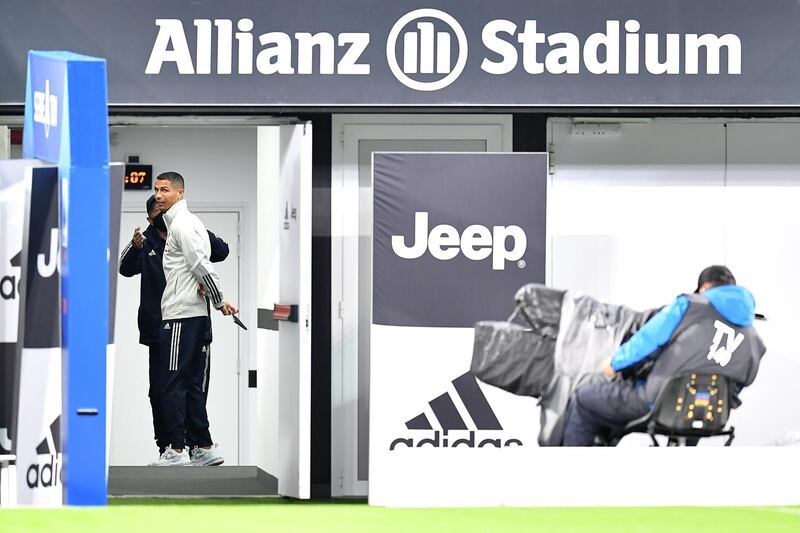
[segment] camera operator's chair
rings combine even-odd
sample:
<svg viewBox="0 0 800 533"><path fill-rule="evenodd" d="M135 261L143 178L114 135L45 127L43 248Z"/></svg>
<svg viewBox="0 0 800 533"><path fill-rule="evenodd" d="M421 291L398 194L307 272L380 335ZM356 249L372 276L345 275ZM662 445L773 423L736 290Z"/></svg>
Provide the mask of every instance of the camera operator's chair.
<svg viewBox="0 0 800 533"><path fill-rule="evenodd" d="M647 433L655 446L659 446L656 435L667 436L668 446L695 445L700 438L716 436L728 436L724 446L729 446L734 438L734 427L726 428L730 412L731 389L728 379L722 375L695 372L672 378L660 393L650 413L629 423L621 430L608 439L608 444L614 446L628 433Z"/></svg>

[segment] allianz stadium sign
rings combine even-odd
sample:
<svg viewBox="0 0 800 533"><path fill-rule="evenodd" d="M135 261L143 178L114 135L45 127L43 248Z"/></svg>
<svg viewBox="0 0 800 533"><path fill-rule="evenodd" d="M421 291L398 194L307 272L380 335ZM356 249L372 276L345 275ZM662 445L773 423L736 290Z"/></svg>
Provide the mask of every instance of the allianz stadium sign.
<svg viewBox="0 0 800 533"><path fill-rule="evenodd" d="M127 8L79 0L70 3L70 24L57 26L44 42L33 27L37 15L33 7L19 2L2 8L3 19L17 21L3 30L14 49L1 52L22 65L26 49L69 49L108 58L110 104L114 105L252 105L317 107L390 105L439 106L795 106L800 104L800 55L786 51L800 49L800 6L793 2L756 3L738 0L648 2L625 0L591 3L575 0L481 2L477 0L383 3L380 10L369 0L341 3L306 0L288 2L246 0L230 3L142 0ZM0 80L0 103L20 103L25 86L21 74Z"/></svg>

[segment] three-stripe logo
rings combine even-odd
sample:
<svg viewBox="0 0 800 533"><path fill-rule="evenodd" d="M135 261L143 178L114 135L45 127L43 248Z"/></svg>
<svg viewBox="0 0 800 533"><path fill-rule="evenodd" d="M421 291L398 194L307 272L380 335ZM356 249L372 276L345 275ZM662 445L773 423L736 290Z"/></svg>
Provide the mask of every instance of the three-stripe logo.
<svg viewBox="0 0 800 533"><path fill-rule="evenodd" d="M454 387L474 425L474 428L468 428L466 422L459 412L449 392L444 393L429 402L431 409L443 431L475 429L480 430L503 430L500 423L472 373L468 372L451 381ZM434 429L424 412L406 422L406 427L411 430L429 430Z"/></svg>
<svg viewBox="0 0 800 533"><path fill-rule="evenodd" d="M386 51L387 61L392 72L399 81L409 88L420 91L435 91L449 86L460 76L464 69L468 54L468 42L464 30L455 18L445 12L435 9L419 9L407 13L394 24L387 38ZM397 58L402 52L402 68ZM402 40L402 48L398 45Z"/></svg>
<svg viewBox="0 0 800 533"><path fill-rule="evenodd" d="M434 418L434 424L424 411L407 421L405 425L408 430L426 430L434 432L432 438L419 440L415 447L427 445L444 448L462 446L476 448L475 432L488 431L502 431L503 428L472 372L466 372L452 381L457 398L463 406L463 415L450 392L445 392L428 402ZM523 444L519 439L510 439L504 441L497 437L484 439L476 444L478 448L487 446L498 447ZM407 447L414 447L414 438L396 438L390 446L390 452L401 444ZM448 435L455 431L468 432L465 436L449 444Z"/></svg>
<svg viewBox="0 0 800 533"><path fill-rule="evenodd" d="M182 327L182 322L175 322L171 334L171 342L169 366L169 371L178 371L178 362L180 350L180 339Z"/></svg>
<svg viewBox="0 0 800 533"><path fill-rule="evenodd" d="M63 483L63 470L61 467L62 458L61 451L60 426L61 422L60 417L58 415L49 427L46 435L36 448L36 453L40 458L37 462L30 465L25 469L26 481L27 485L31 490L40 487L53 487ZM41 458L43 455L46 458L43 463Z"/></svg>

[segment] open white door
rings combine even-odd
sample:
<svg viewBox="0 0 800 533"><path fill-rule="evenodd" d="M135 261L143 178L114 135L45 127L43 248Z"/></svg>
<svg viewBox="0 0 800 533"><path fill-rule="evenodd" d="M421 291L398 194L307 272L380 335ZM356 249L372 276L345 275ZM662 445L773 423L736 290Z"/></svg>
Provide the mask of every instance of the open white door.
<svg viewBox="0 0 800 533"><path fill-rule="evenodd" d="M333 497L367 496L368 492L369 441L370 339L372 288L372 153L377 151L410 152L500 152L512 150L512 123L509 115L333 115L331 212L332 250L332 308L331 491Z"/></svg>
<svg viewBox="0 0 800 533"><path fill-rule="evenodd" d="M278 438L277 475L279 482L278 490L281 495L304 499L310 498L311 378L311 244L312 140L311 123L279 126L279 159L277 196L270 200L277 203L278 220L276 220L278 252L278 298L275 303L297 305L296 321L280 321L278 325Z"/></svg>

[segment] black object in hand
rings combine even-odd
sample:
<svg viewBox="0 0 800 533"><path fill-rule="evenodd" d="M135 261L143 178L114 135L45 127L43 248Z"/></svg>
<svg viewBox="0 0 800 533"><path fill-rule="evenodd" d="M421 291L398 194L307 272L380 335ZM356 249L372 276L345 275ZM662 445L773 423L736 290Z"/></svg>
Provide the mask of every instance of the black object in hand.
<svg viewBox="0 0 800 533"><path fill-rule="evenodd" d="M242 328L243 330L247 330L248 329L240 319L235 315L231 315L235 324Z"/></svg>

